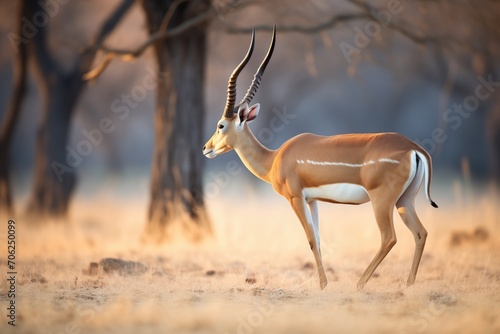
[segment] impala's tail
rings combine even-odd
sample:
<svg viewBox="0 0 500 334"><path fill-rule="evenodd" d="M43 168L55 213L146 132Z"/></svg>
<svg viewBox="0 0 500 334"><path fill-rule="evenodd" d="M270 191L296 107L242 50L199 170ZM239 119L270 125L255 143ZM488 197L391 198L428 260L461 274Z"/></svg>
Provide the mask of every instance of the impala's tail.
<svg viewBox="0 0 500 334"><path fill-rule="evenodd" d="M425 193L426 197L430 203L433 207L438 208L438 206L431 198L430 193L430 189L432 178L432 160L429 154L425 151L424 150L420 151L415 150L415 152L417 156L417 162L419 158L422 162L422 164L424 169L425 183Z"/></svg>

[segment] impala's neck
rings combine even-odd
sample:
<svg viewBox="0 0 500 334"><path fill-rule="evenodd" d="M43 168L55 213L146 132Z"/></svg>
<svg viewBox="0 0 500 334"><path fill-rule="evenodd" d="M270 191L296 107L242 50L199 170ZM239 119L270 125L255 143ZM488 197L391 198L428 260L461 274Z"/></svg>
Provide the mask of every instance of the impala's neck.
<svg viewBox="0 0 500 334"><path fill-rule="evenodd" d="M267 182L270 182L269 173L275 157L276 151L270 150L261 144L253 134L246 123L242 132L238 136L238 141L234 148L240 158L249 171L259 178Z"/></svg>

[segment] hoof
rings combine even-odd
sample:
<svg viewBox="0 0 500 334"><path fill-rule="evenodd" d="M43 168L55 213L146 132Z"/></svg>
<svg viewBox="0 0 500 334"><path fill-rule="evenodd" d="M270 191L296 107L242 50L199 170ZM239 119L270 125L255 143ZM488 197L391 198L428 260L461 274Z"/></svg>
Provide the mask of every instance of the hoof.
<svg viewBox="0 0 500 334"><path fill-rule="evenodd" d="M361 291L364 287L366 283L367 282L358 282L356 288L357 291Z"/></svg>
<svg viewBox="0 0 500 334"><path fill-rule="evenodd" d="M415 278L409 278L407 281L406 285L409 287L410 286L414 285L415 281Z"/></svg>

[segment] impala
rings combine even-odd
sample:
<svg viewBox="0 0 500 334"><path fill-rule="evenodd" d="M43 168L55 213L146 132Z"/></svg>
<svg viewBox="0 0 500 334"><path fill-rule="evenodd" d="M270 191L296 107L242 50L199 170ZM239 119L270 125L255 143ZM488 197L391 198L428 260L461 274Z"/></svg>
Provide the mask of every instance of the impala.
<svg viewBox="0 0 500 334"><path fill-rule="evenodd" d="M327 281L321 258L318 213L318 201L357 205L371 201L374 213L381 235L381 244L379 250L358 281L357 288L361 289L365 285L381 262L396 243L396 238L393 222L393 209L396 207L403 221L412 233L415 241L415 250L411 269L407 282L408 286L414 283L426 240L427 232L417 216L414 206L414 200L424 179L426 197L432 206L438 208L429 195L432 172L431 157L423 148L402 135L394 133L352 134L335 135L328 137L305 133L289 139L278 150L271 150L263 146L254 136L248 125L258 116L260 104L249 106L260 84L262 76L274 50L276 35L276 27L274 27L271 45L246 94L240 103L235 106L237 77L248 62L253 51L256 31L252 32L250 47L245 57L229 78L227 99L222 118L218 121L216 131L203 148L203 154L210 159L234 149L246 167L259 178L271 184L274 190L288 200L304 229L316 262L321 289L325 288Z"/></svg>

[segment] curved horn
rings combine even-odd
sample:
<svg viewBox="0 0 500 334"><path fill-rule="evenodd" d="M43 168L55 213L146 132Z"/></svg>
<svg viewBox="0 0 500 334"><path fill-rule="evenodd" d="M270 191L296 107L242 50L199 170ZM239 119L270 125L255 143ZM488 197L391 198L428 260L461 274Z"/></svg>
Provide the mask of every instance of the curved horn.
<svg viewBox="0 0 500 334"><path fill-rule="evenodd" d="M250 103L254 97L262 80L262 76L271 57L273 53L275 44L276 32L276 23L273 29L273 34L271 43L268 51L263 61L259 67L257 72L254 76L254 78L245 96L239 104L240 105L246 103Z"/></svg>
<svg viewBox="0 0 500 334"><path fill-rule="evenodd" d="M237 78L239 74L247 64L253 52L255 39L255 28L252 29L252 34L250 46L247 53L245 57L233 72L228 81L227 98L226 104L223 115L224 117L229 118L233 117L236 97L236 84Z"/></svg>

